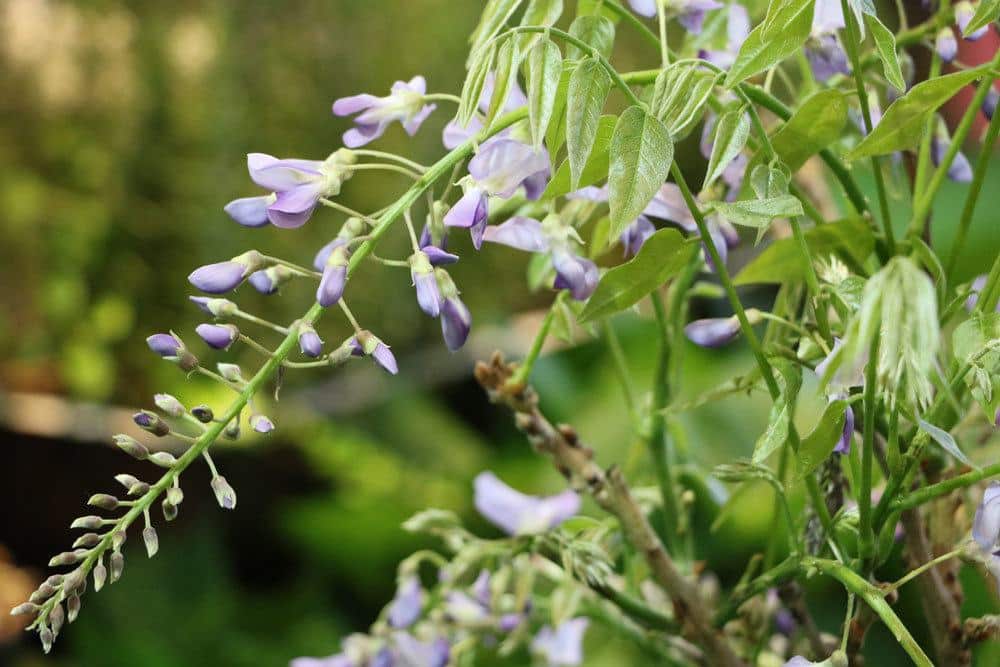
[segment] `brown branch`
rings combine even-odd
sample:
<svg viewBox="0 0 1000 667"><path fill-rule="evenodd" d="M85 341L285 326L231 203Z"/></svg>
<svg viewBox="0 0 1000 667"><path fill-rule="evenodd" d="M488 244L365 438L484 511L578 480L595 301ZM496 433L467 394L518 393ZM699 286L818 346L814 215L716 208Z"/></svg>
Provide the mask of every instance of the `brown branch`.
<svg viewBox="0 0 1000 667"><path fill-rule="evenodd" d="M491 401L505 405L514 412L516 425L525 434L536 451L549 457L558 470L577 488L585 489L603 509L617 517L628 540L643 555L656 581L670 596L674 605L675 617L683 623L682 631L690 639L704 648L709 665L723 667L744 665L722 633L713 626L709 604L703 599L694 583L683 577L634 498L620 470L616 466L606 471L593 461L593 451L580 442L574 429L566 425L555 426L539 411L537 393L529 386L510 383L516 365L506 363L500 354L496 353L489 363L480 362L476 365L475 378L486 390Z"/></svg>

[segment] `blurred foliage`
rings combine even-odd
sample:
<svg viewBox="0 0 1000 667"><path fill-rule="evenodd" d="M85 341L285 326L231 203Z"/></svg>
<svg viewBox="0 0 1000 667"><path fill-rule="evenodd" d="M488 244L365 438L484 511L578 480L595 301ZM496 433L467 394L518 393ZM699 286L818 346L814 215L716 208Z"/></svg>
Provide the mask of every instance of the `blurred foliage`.
<svg viewBox="0 0 1000 667"><path fill-rule="evenodd" d="M190 403L223 401L221 389L185 378L149 353L141 338L170 328L191 340L201 313L187 302L189 270L255 247L304 264L337 231L339 219L325 210L299 231L240 228L221 212L228 199L257 193L244 168L247 151L321 159L337 147L347 123L329 114L333 98L365 91L383 95L393 81L424 73L432 91L456 92L462 79L466 39L480 4L447 0L296 0L289 2L0 0L0 117L0 236L5 260L0 266L0 385L6 390L59 393L79 399L139 404L154 391L170 391ZM365 368L366 398L338 411L347 389L334 387L322 411L307 399L275 412L279 442L295 446L308 477L295 492L263 494L274 473L243 446L220 456L240 462L227 475L241 497L236 519L208 507L161 534L161 554L151 562L132 551L123 582L87 599L79 621L63 635L52 658L44 661L33 643L6 651L14 665L279 665L293 655L331 653L342 635L365 626L392 593L397 560L424 543L400 530L399 522L426 505L457 509L477 532L492 531L471 509L470 479L486 466L518 486L538 493L560 488L561 479L534 456L504 415L491 410L476 386L465 380L428 391L420 384L420 354L425 345L440 347L437 323L418 314L406 272L365 269L351 304L357 314L410 362L392 383ZM541 360L536 369L537 385L553 418L573 423L606 462L619 461L642 482L648 467L633 438L606 350L593 343ZM545 301L522 287L526 257L497 249L458 264L453 274L480 325L510 326L507 316ZM683 414L688 456L706 467L749 452L766 419L767 401L737 396ZM699 555L731 581L772 529L771 498L763 487L735 504L718 534L709 530L718 509L704 498L698 504ZM750 368L745 350L710 351L683 349L682 401ZM980 206L960 269L963 280L982 271L1000 243L996 207ZM442 107L412 140L395 127L377 147L428 162L441 153L439 137L450 111ZM646 387L653 359L651 326L631 314L617 319L638 387ZM365 175L347 183L342 201L359 210L377 209L405 185L396 176ZM311 301L310 290L293 284L279 299L240 289L246 309L280 321L294 319ZM594 632L587 641L591 665L643 664L622 642ZM838 625L843 602L836 587L817 583L818 619L828 629ZM873 636L874 665L905 664L885 632ZM936 220L957 220L965 188L948 185ZM325 393L327 377L304 374L289 377L286 397L301 388ZM650 66L647 58L619 44L615 56L625 67ZM990 589L972 584L968 609L989 609ZM87 471L95 490L106 487L116 467ZM56 461L48 467L53 478L83 474ZM348 331L325 322L324 339L338 342ZM903 592L908 622L920 623L918 608ZM935 225L937 244L950 242L948 224ZM467 238L456 238L454 246L472 257ZM989 189L1000 186L1000 168L993 167ZM805 424L815 417L815 404L799 415ZM191 495L211 496L201 479ZM52 506L69 521L75 507ZM692 174L704 167L700 157L690 158ZM32 510L25 506L17 515L28 523ZM274 502L253 503L258 492Z"/></svg>

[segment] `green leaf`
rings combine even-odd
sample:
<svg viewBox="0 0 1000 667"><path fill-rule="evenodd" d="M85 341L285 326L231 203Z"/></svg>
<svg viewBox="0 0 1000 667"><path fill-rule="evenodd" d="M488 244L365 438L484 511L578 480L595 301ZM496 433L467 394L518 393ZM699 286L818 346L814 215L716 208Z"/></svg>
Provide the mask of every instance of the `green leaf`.
<svg viewBox="0 0 1000 667"><path fill-rule="evenodd" d="M829 146L839 138L847 119L848 106L844 96L838 89L828 89L816 93L807 98L788 121L782 125L772 138L772 144L775 151L785 165L793 172L798 171L808 158Z"/></svg>
<svg viewBox="0 0 1000 667"><path fill-rule="evenodd" d="M865 13L864 22L872 33L878 55L882 63L884 74L892 86L898 91L902 91L906 88L896 51L896 44L894 34L872 13Z"/></svg>
<svg viewBox="0 0 1000 667"><path fill-rule="evenodd" d="M610 270L603 276L580 316L580 322L586 322L615 313L630 307L678 273L691 259L698 248L697 243L688 241L676 229L661 229L646 240L639 252L633 259Z"/></svg>
<svg viewBox="0 0 1000 667"><path fill-rule="evenodd" d="M775 4L773 13L769 10L768 15L770 23L766 22L759 25L754 29L743 43L726 79L725 85L731 88L748 78L771 67L800 50L810 33L813 17L813 0L786 0Z"/></svg>
<svg viewBox="0 0 1000 667"><path fill-rule="evenodd" d="M512 86L516 84L517 73L521 58L517 40L507 39L497 52L495 68L494 88L487 113L485 125L489 127L498 114L502 111Z"/></svg>
<svg viewBox="0 0 1000 667"><path fill-rule="evenodd" d="M750 118L743 106L729 111L720 116L716 124L712 151L707 169L704 186L706 188L720 176L736 156L740 154L746 144L750 130Z"/></svg>
<svg viewBox="0 0 1000 667"><path fill-rule="evenodd" d="M798 474L801 479L812 473L829 456L839 440L844 429L847 400L835 400L828 404L816 426L810 434L802 439L797 456L798 468Z"/></svg>
<svg viewBox="0 0 1000 667"><path fill-rule="evenodd" d="M596 58L588 58L579 65L570 77L567 100L566 141L573 189L577 188L595 141L601 112L611 86L611 78Z"/></svg>
<svg viewBox="0 0 1000 667"><path fill-rule="evenodd" d="M962 451L951 434L943 429L929 423L922 419L918 419L918 426L931 437L931 439L944 449L951 456L961 462L973 468L977 468Z"/></svg>
<svg viewBox="0 0 1000 667"><path fill-rule="evenodd" d="M670 66L658 74L655 83L650 108L655 117L664 123L675 137L684 133L698 120L717 80L717 74L700 69L695 63L678 63Z"/></svg>
<svg viewBox="0 0 1000 667"><path fill-rule="evenodd" d="M523 0L489 0L486 5L481 16L480 21L470 37L471 48L466 64L467 68L472 69L474 63L480 55L480 51L503 27L520 5Z"/></svg>
<svg viewBox="0 0 1000 667"><path fill-rule="evenodd" d="M549 40L543 40L531 49L528 60L528 103L529 121L533 143L536 149L541 145L551 119L562 70L561 65L562 59L558 47Z"/></svg>
<svg viewBox="0 0 1000 667"><path fill-rule="evenodd" d="M913 240L914 247L913 248L914 254L927 269L933 279L936 291L938 303L944 303L947 296L945 292L947 280L943 265L941 264L940 260L934 252L923 239L916 237Z"/></svg>
<svg viewBox="0 0 1000 667"><path fill-rule="evenodd" d="M520 21L520 26L553 26L561 16L563 11L563 0L531 0ZM543 34L533 33L523 33L519 36L518 45L519 50L522 54L529 52L537 42L545 38Z"/></svg>
<svg viewBox="0 0 1000 667"><path fill-rule="evenodd" d="M794 416L796 402L802 380L800 367L785 359L773 359L772 364L779 372L779 384L781 384L781 392L777 400L773 403L769 417L768 425L763 434L757 440L751 461L758 464L762 463L774 452L784 444L788 437Z"/></svg>
<svg viewBox="0 0 1000 667"><path fill-rule="evenodd" d="M573 62L564 60L553 107L552 117L545 135L545 144L554 166L558 152L565 140L566 122L566 115L565 111L568 92L569 79L576 66Z"/></svg>
<svg viewBox="0 0 1000 667"><path fill-rule="evenodd" d="M604 17L616 24L620 21L620 16L606 5L604 0L578 0L577 5L576 16L599 15Z"/></svg>
<svg viewBox="0 0 1000 667"><path fill-rule="evenodd" d="M963 87L983 75L982 70L974 69L954 73L919 83L889 106L880 122L867 137L848 153L847 158L851 160L877 155L882 155L909 148L917 144L922 136L925 129L927 118L952 97Z"/></svg>
<svg viewBox="0 0 1000 667"><path fill-rule="evenodd" d="M476 58L472 61L464 82L461 94L456 117L461 126L467 126L478 106L479 99L488 73L492 68L496 52L495 48L483 48L478 51Z"/></svg>
<svg viewBox="0 0 1000 667"><path fill-rule="evenodd" d="M618 118L609 114L600 117L591 152L583 169L578 182L575 187L571 184L570 164L568 159L563 161L548 184L541 197L544 200L564 195L576 189L597 183L607 177L609 169L609 146Z"/></svg>
<svg viewBox="0 0 1000 667"><path fill-rule="evenodd" d="M985 314L976 312L954 330L952 341L952 346L955 358L961 363L969 362L993 341L1000 339L1000 313L994 312ZM1000 351L986 355L1000 357Z"/></svg>
<svg viewBox="0 0 1000 667"><path fill-rule="evenodd" d="M983 27L994 21L998 20L998 15L1000 15L1000 0L981 0L974 15L962 34L966 37Z"/></svg>
<svg viewBox="0 0 1000 667"><path fill-rule="evenodd" d="M609 201L611 224L609 238L617 238L627 226L639 216L665 181L673 159L673 143L669 132L664 125L638 106L631 106L619 117L610 146L609 184L610 188Z"/></svg>
<svg viewBox="0 0 1000 667"><path fill-rule="evenodd" d="M863 218L850 218L840 221L821 225L805 231L804 235L812 256L818 259L834 253L848 255L855 264L863 263L874 249L874 240L870 226ZM796 241L792 237L773 242L748 264L743 269L733 280L736 285L764 283L802 282L805 278L805 267Z"/></svg>
<svg viewBox="0 0 1000 667"><path fill-rule="evenodd" d="M744 200L731 203L717 202L714 205L715 210L732 223L755 228L768 227L775 218L801 216L803 212L801 202L792 195L787 194L763 199Z"/></svg>
<svg viewBox="0 0 1000 667"><path fill-rule="evenodd" d="M592 48L598 53L606 58L610 57L615 37L615 26L612 21L602 15L579 15L570 26L569 33ZM567 49L567 58L576 59L584 56L580 49L571 44Z"/></svg>

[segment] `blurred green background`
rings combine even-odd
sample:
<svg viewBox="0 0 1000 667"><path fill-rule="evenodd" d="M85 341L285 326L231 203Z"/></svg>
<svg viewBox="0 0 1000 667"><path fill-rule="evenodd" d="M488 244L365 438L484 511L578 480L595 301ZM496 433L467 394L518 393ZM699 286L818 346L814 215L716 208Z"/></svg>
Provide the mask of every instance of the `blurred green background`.
<svg viewBox="0 0 1000 667"><path fill-rule="evenodd" d="M3 447L10 453L0 473L5 508L0 515L0 592L11 606L42 576L47 559L70 543L67 527L90 493L111 490L113 473L150 474L107 446L108 435L128 428L128 409L149 406L153 392L173 392L188 404L224 405L225 393L158 360L142 342L147 334L172 328L201 350L193 331L202 314L187 302L189 270L254 247L304 264L336 232L340 219L324 210L299 231L240 228L220 210L233 197L257 194L244 169L248 150L320 160L337 147L348 123L329 114L333 99L363 91L383 95L394 80L425 74L432 92L459 92L468 35L481 3L443 0L347 0L207 2L0 0L0 243L0 380ZM438 324L418 313L407 273L368 267L349 295L360 320L394 346L403 372L391 380L364 363L340 372L291 373L284 381L281 406L268 408L279 427L273 435L218 447L217 462L240 497L234 514L218 511L201 468L186 473L180 519L160 531L161 553L150 562L131 544L124 580L99 594L87 594L79 621L63 632L51 657L43 658L33 638L4 620L0 664L84 666L283 665L292 656L332 654L344 633L364 629L392 594L396 562L423 542L398 528L402 520L427 505L455 510L482 534L494 534L471 510L471 477L486 467L528 492L553 491L562 483L470 380L472 364L496 347L523 354L549 295L524 288L525 255L494 248L474 256L464 235L453 242L464 260L452 271L475 318L474 338L463 352L450 356L441 344ZM605 462L622 461L639 482L649 482L643 451L636 451L605 346L589 342L544 358L536 370L537 385L554 419L573 423ZM692 460L707 467L750 451L767 415L765 402L738 397L685 414ZM711 513L697 516L705 558L729 582L771 532L770 503L764 492L749 495L718 533L710 534ZM683 350L683 395L692 396L749 368L751 361L740 345L718 352ZM429 162L441 154L440 131L451 114L445 103L412 140L394 126L375 147ZM981 206L959 277L981 273L1000 247L999 210ZM245 287L237 295L245 310L289 322L312 302L311 289L294 283L279 297L264 297ZM627 313L616 320L640 388L651 370L653 332L644 318ZM341 200L358 210L378 209L406 185L394 176L364 175L347 184ZM643 664L622 642L594 632L588 640L592 665ZM813 593L823 627L836 631L844 602L837 588L820 583ZM965 190L949 186L938 219L945 248ZM622 69L652 66L656 54L634 50L625 32L615 54ZM993 585L969 570L970 612L990 609ZM906 664L885 633L872 634L873 665ZM695 181L705 165L690 141L678 152ZM349 330L332 316L319 331L328 342L340 341ZM260 361L244 346L233 355L248 366ZM698 302L698 314L726 311L721 303ZM401 237L379 252L392 256L406 248ZM750 290L746 298L768 304L769 290ZM1000 170L992 170L986 198L1000 186ZM224 357L204 352L207 363Z"/></svg>

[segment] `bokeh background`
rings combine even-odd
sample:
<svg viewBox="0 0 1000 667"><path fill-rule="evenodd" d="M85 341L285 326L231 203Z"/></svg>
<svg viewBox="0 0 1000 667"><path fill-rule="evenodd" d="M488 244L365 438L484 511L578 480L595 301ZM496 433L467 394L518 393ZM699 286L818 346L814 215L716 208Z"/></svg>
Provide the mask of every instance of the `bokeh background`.
<svg viewBox="0 0 1000 667"><path fill-rule="evenodd" d="M220 210L230 198L257 193L244 170L247 151L321 159L338 146L347 122L329 114L333 98L365 91L383 95L394 80L424 73L433 92L459 92L467 37L481 3L443 0L132 1L0 0L0 378L0 503L0 606L13 606L39 582L49 557L69 546L68 525L91 493L112 489L115 473L150 474L109 446L110 434L129 430L129 413L162 390L194 403L224 404L225 393L156 359L142 341L151 332L173 329L191 340L201 314L187 302L189 270L255 247L305 264L336 232L340 219L322 210L301 230L243 229ZM334 653L341 635L365 628L392 594L396 562L416 548L435 545L400 530L402 520L427 505L454 510L482 534L494 534L471 508L471 478L487 467L522 489L538 493L559 489L561 481L514 431L505 413L490 406L470 376L473 362L496 348L523 354L551 294L525 288L525 256L495 248L474 257L464 237L454 245L466 258L452 272L475 316L475 333L466 350L450 356L441 343L437 324L417 312L406 272L367 269L350 294L361 321L393 345L403 372L391 380L364 363L340 372L291 373L284 382L280 406L269 409L279 427L273 436L220 444L215 459L240 496L235 513L218 511L204 470L195 467L183 477L186 496L177 522L160 530L161 553L150 561L132 544L122 582L84 599L84 610L46 659L15 621L0 613L0 665L118 666L283 665L293 655ZM575 424L604 462L622 461L633 478L649 483L645 455L634 443L606 347L584 338L578 345L545 356L536 369L537 385L553 418ZM740 397L685 414L690 460L707 467L749 452L766 416L765 403ZM766 490L754 490L713 533L714 509L701 506L696 519L704 558L729 582L772 531ZM721 352L683 349L682 393L688 397L747 370L752 362L741 345ZM982 272L1000 248L1000 212L994 204L1000 169L992 169L960 270L961 281ZM430 162L441 153L440 130L451 114L442 107L412 140L395 126L376 147ZM640 388L651 370L654 337L646 318L628 313L615 320ZM275 298L240 289L240 304L277 321L292 320L311 303L310 289L295 283ZM376 210L406 186L395 176L364 175L348 183L342 199L357 210ZM644 664L624 643L595 631L588 640L592 665ZM819 583L811 592L821 624L835 632L844 601L837 588ZM937 217L938 241L946 248L965 189L948 185ZM991 610L994 585L967 568L970 613ZM656 64L624 31L615 55L623 70ZM907 664L884 632L874 632L871 651L878 665ZM677 154L697 182L705 164L689 140ZM329 318L320 332L328 342L347 336L346 327ZM902 606L918 633L922 619L904 590ZM698 300L697 314L726 313L722 302ZM770 290L747 290L746 299L767 306ZM258 363L251 350L237 348L235 356L247 365ZM745 248L733 259L737 266L753 251ZM978 664L999 664L984 652ZM976 452L995 460L995 447Z"/></svg>

